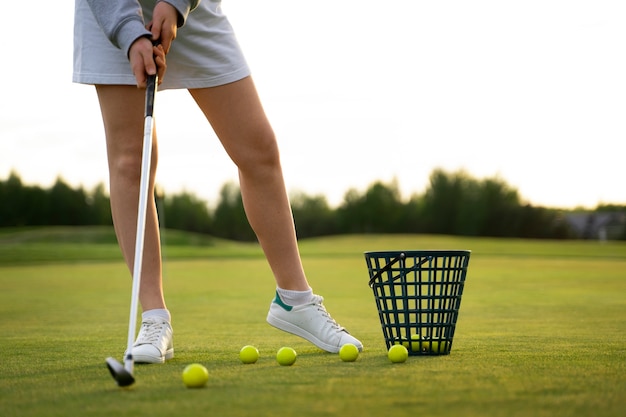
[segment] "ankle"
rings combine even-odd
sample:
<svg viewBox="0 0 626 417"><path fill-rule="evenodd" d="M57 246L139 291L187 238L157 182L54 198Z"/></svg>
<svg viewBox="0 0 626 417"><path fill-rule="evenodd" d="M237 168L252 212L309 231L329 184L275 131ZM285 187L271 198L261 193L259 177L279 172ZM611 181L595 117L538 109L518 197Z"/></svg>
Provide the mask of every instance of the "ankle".
<svg viewBox="0 0 626 417"><path fill-rule="evenodd" d="M142 314L142 320L145 320L150 318L154 318L163 320L169 323L171 322L171 316L170 312L166 309L165 308L161 308L159 309L155 309L145 310Z"/></svg>
<svg viewBox="0 0 626 417"><path fill-rule="evenodd" d="M305 291L290 290L284 289L277 287L276 291L281 300L286 304L290 306L297 306L306 304L312 300L313 294L311 287Z"/></svg>

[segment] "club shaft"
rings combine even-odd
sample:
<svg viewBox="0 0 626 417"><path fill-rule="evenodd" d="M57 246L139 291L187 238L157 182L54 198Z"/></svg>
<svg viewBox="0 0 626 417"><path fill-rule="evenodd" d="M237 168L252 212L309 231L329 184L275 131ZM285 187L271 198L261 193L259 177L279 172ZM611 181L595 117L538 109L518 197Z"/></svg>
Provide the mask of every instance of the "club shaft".
<svg viewBox="0 0 626 417"><path fill-rule="evenodd" d="M154 96L156 89L156 77L150 77L149 80L146 95L146 103L144 125L144 129L139 196L134 258L132 287L130 309L128 332L127 349L127 354L125 358L125 367L132 375L134 363L131 353L136 333L136 328L143 259L146 217L149 198L149 191L150 175L152 148L153 122L153 110Z"/></svg>

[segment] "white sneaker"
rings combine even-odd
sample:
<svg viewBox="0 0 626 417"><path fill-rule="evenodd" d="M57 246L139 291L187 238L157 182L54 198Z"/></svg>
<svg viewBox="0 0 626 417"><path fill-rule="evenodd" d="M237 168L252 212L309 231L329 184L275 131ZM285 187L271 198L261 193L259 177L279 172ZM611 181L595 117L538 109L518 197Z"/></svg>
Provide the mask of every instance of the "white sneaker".
<svg viewBox="0 0 626 417"><path fill-rule="evenodd" d="M173 358L174 354L173 343L173 332L171 326L167 321L156 318L148 318L142 322L141 328L132 349L133 360L137 363L164 363L165 360Z"/></svg>
<svg viewBox="0 0 626 417"><path fill-rule="evenodd" d="M352 343L361 351L363 347L362 343L347 332L347 330L337 324L331 317L323 305L323 297L318 295L314 295L310 303L298 306L288 306L282 301L277 293L275 298L271 303L269 312L267 316L267 322L271 325L281 330L297 335L307 340L323 350L333 353L338 353L343 344Z"/></svg>

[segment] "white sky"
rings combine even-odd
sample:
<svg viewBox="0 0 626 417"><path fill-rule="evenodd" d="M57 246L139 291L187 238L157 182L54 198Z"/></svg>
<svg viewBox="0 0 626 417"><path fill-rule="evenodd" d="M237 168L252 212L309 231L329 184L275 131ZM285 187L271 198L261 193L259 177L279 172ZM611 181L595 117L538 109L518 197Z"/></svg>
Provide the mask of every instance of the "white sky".
<svg viewBox="0 0 626 417"><path fill-rule="evenodd" d="M340 203L347 189L365 190L374 180L397 180L405 196L425 191L432 169L465 170L476 179L499 176L530 203L550 207L594 207L599 203L626 204L626 140L626 2L619 0L432 1L410 0L344 0L328 2L225 0L222 6L230 18L248 60L268 114L279 139L288 189L326 195L332 205ZM0 180L15 170L26 184L51 185L59 175L71 185L89 188L108 179L102 125L93 87L71 84L73 1L39 2L36 7L25 7L20 1L3 4L3 41L0 76ZM156 112L160 143L159 184L170 194L185 189L214 204L222 184L236 178L236 171L186 91L169 91L158 94Z"/></svg>

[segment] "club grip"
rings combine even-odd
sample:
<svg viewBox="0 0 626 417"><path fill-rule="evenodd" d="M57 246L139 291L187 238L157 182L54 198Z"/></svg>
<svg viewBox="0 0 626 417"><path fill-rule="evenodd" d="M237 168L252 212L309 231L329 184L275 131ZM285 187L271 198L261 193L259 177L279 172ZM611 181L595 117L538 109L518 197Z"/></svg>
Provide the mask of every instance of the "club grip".
<svg viewBox="0 0 626 417"><path fill-rule="evenodd" d="M158 82L158 77L155 73L155 75L148 75L147 81L146 94L145 113L145 117L149 116L151 117L153 116L155 96Z"/></svg>

